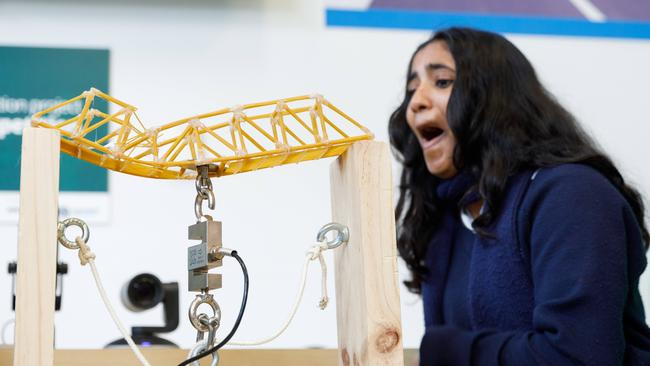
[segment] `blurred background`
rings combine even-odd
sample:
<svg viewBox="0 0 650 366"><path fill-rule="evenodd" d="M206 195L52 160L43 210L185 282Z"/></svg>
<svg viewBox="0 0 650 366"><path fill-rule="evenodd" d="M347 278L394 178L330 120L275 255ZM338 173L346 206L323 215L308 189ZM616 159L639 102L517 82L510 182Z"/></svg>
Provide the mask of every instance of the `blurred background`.
<svg viewBox="0 0 650 366"><path fill-rule="evenodd" d="M20 128L34 111L25 111L19 99L38 101L71 98L94 86L138 108L139 119L148 127L224 107L317 92L374 132L377 140L387 141L387 117L401 101L408 60L416 46L427 39L434 28L457 24L472 25L502 32L529 57L546 86L583 124L647 198L650 194L650 122L647 110L650 99L650 12L636 1L618 1L618 8L604 1L568 1L561 6L500 7L488 2L430 2L421 1L173 0L0 1L0 244L0 266L16 260L17 228L17 174L19 165L16 141L20 140ZM91 224L90 242L106 289L125 325L162 325L162 307L136 314L126 309L119 300L121 286L138 273L151 272L164 282L179 281L181 325L165 337L185 348L193 346L196 333L184 315L194 295L187 292L187 226L194 223L195 182L145 179L111 171L62 169L61 217L78 216ZM285 321L297 292L304 253L314 243L317 230L330 220L329 167L333 159L327 159L213 179L216 202L215 219L222 221L224 246L237 249L246 262L252 279L248 307L235 339L248 340L268 336ZM60 259L70 267L63 281L63 305L55 317L57 348L100 348L120 336L96 292L89 268L80 266L76 253L61 248ZM337 347L335 302L323 312L317 306L320 295L320 270L313 264L301 308L286 333L265 348ZM240 270L234 261L227 260L218 272L223 274L223 289L213 291L222 309L221 333L230 328L238 312L242 289ZM418 347L423 328L421 301L402 287L401 299L404 347ZM11 275L0 271L0 324L13 320ZM650 285L645 274L640 285L647 310L650 306ZM11 342L14 330L7 326L3 338ZM333 272L329 270L330 297L334 295ZM395 163L392 176L396 182L400 171ZM400 262L400 277L408 276ZM332 254L325 257L333 269Z"/></svg>

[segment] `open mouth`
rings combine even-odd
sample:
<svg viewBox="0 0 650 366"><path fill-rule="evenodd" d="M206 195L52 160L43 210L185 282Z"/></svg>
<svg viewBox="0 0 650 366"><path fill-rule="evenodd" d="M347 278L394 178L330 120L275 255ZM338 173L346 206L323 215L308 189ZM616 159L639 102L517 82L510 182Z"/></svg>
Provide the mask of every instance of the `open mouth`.
<svg viewBox="0 0 650 366"><path fill-rule="evenodd" d="M429 142L435 139L444 133L445 132L441 129L437 127L433 126L423 126L417 129L420 135L425 141L425 142Z"/></svg>

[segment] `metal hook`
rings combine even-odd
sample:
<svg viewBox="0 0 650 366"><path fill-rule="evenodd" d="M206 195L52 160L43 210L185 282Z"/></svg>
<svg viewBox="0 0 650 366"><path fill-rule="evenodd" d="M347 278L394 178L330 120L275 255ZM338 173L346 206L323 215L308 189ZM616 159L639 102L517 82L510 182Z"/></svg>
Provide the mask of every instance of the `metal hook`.
<svg viewBox="0 0 650 366"><path fill-rule="evenodd" d="M327 249L333 249L339 246L348 242L349 238L349 230L347 226L337 223L332 222L323 226L319 231L317 235L317 241L322 242L326 240L326 235L331 231L336 231L336 235L334 239L330 241L326 241Z"/></svg>
<svg viewBox="0 0 650 366"><path fill-rule="evenodd" d="M215 207L215 199L213 191L209 190L203 190L196 196L194 209L197 220L201 220L203 217L209 221L213 220L211 216L203 214L203 210L202 205L205 198L203 197L204 193L207 197L208 203L208 207L213 211Z"/></svg>
<svg viewBox="0 0 650 366"><path fill-rule="evenodd" d="M207 191L208 201L208 207L212 210L214 210L215 206L215 197L213 191L209 189L208 189L203 192L206 193Z"/></svg>

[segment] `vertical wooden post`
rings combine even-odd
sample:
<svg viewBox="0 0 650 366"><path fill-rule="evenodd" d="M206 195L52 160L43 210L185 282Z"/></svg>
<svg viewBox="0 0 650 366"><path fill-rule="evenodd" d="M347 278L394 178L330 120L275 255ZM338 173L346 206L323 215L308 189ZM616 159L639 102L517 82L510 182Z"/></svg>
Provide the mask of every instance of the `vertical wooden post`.
<svg viewBox="0 0 650 366"><path fill-rule="evenodd" d="M395 225L392 198L391 161L387 143L363 140L354 144L331 165L332 220L347 225L350 230L350 239L348 244L335 249L335 262L339 365L345 366L380 365L403 365L403 352L399 292L398 288Z"/></svg>
<svg viewBox="0 0 650 366"><path fill-rule="evenodd" d="M19 223L16 292L16 315L13 366L53 366L56 259L56 244L58 206L60 138L58 131L28 127L23 130L21 162Z"/></svg>

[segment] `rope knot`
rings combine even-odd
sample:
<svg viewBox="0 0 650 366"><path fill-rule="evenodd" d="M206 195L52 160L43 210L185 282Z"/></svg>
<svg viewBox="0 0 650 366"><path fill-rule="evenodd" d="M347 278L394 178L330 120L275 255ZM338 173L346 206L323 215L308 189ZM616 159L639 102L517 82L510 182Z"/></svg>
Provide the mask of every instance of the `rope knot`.
<svg viewBox="0 0 650 366"><path fill-rule="evenodd" d="M329 300L329 298L325 295L324 295L319 302L319 307L322 311L323 310L327 307Z"/></svg>
<svg viewBox="0 0 650 366"><path fill-rule="evenodd" d="M82 266L87 264L88 263L89 263L96 258L95 254L90 250L90 248L82 238L76 236L75 240L79 247L78 255Z"/></svg>
<svg viewBox="0 0 650 366"><path fill-rule="evenodd" d="M307 252L308 255L310 260L315 260L322 256L322 252L328 249L328 248L326 243L319 243L319 244L312 246Z"/></svg>

